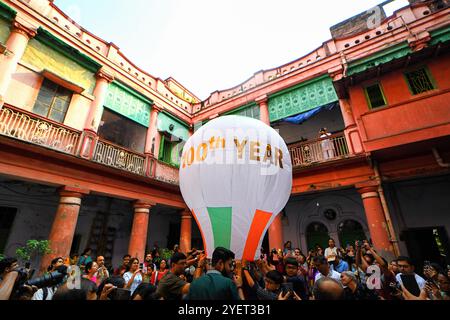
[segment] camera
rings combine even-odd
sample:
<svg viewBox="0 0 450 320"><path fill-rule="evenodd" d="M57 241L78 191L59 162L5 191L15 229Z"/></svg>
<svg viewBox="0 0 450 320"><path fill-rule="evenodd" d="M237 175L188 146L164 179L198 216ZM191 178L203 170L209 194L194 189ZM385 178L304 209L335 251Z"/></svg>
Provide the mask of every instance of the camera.
<svg viewBox="0 0 450 320"><path fill-rule="evenodd" d="M21 286L25 284L29 278L29 273L27 269L25 268L19 268L14 270L14 271L18 272L17 283Z"/></svg>
<svg viewBox="0 0 450 320"><path fill-rule="evenodd" d="M59 285L63 281L67 274L67 268L59 268L58 270L44 275L41 277L32 280L28 280L25 284L31 286L35 286L39 288L41 288L55 286Z"/></svg>

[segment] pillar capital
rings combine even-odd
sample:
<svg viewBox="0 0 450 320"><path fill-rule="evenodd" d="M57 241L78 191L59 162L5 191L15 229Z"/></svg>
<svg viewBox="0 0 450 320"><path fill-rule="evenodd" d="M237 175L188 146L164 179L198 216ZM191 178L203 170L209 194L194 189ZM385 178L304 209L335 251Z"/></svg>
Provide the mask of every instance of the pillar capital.
<svg viewBox="0 0 450 320"><path fill-rule="evenodd" d="M344 69L342 65L338 65L328 70L328 74L329 74L333 81L337 81L342 79L343 77L343 75Z"/></svg>
<svg viewBox="0 0 450 320"><path fill-rule="evenodd" d="M97 81L98 79L102 79L105 80L109 83L113 82L115 78L113 74L105 69L103 68L101 68L96 74Z"/></svg>
<svg viewBox="0 0 450 320"><path fill-rule="evenodd" d="M355 186L359 194L360 194L363 196L370 193L376 193L378 197L378 193L379 183L375 181L371 181L369 182L368 182L357 184Z"/></svg>
<svg viewBox="0 0 450 320"><path fill-rule="evenodd" d="M11 32L17 33L21 34L25 36L29 39L31 39L35 37L37 33L36 31L28 27L27 27L20 23L16 21L14 21L12 25Z"/></svg>
<svg viewBox="0 0 450 320"><path fill-rule="evenodd" d="M158 113L164 110L164 107L156 103L155 102L152 106L152 109L156 111Z"/></svg>
<svg viewBox="0 0 450 320"><path fill-rule="evenodd" d="M69 197L80 198L80 199L85 195L89 194L90 192L89 190L76 187L68 186L64 186L60 188L59 187L58 191L61 197Z"/></svg>
<svg viewBox="0 0 450 320"><path fill-rule="evenodd" d="M182 219L191 219L192 217L191 213L189 209L186 209L182 211L181 212L180 214Z"/></svg>
<svg viewBox="0 0 450 320"><path fill-rule="evenodd" d="M156 205L155 203L145 202L147 201L136 200L133 205L134 209L144 209L148 211L149 213L150 208Z"/></svg>
<svg viewBox="0 0 450 320"><path fill-rule="evenodd" d="M268 96L266 95L262 95L264 96L261 96L255 99L255 101L257 104L261 104L269 102L268 101Z"/></svg>

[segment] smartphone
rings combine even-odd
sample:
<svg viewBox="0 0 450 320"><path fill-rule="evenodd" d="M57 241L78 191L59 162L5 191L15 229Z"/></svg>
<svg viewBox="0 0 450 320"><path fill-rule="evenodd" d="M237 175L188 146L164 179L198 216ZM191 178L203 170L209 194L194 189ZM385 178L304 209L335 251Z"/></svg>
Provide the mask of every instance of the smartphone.
<svg viewBox="0 0 450 320"><path fill-rule="evenodd" d="M144 264L142 263L140 263L139 266L139 267L142 271Z"/></svg>
<svg viewBox="0 0 450 320"><path fill-rule="evenodd" d="M289 292L293 292L293 284L292 282L289 282L281 284L281 288L284 296L286 294Z"/></svg>
<svg viewBox="0 0 450 320"><path fill-rule="evenodd" d="M417 282L414 274L408 275L410 274L406 275L403 274L399 277L401 277L403 285L410 293L419 298L421 291Z"/></svg>
<svg viewBox="0 0 450 320"><path fill-rule="evenodd" d="M131 295L131 291L126 289L119 288L115 288L111 294L111 300L120 301L126 300L130 300Z"/></svg>

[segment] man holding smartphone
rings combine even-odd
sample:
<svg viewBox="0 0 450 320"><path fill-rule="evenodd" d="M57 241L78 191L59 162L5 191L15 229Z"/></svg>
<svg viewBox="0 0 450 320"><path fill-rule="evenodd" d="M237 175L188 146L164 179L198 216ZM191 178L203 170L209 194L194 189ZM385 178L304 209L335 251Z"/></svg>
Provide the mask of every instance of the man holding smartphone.
<svg viewBox="0 0 450 320"><path fill-rule="evenodd" d="M421 290L425 289L426 281L421 277L414 272L414 266L411 261L409 257L402 256L397 259L397 263L400 273L396 275L396 279L398 283L412 293L417 296L413 291L414 281L415 281L420 291ZM412 279L407 281L409 283L404 283L404 279Z"/></svg>

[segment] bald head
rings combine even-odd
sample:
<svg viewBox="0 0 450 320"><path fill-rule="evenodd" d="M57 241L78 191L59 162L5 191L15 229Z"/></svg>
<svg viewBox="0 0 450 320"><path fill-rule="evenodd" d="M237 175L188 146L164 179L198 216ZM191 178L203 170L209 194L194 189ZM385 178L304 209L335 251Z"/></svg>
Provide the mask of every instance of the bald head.
<svg viewBox="0 0 450 320"><path fill-rule="evenodd" d="M313 293L315 300L344 300L344 289L340 283L334 279L326 277L324 277L316 281L313 289Z"/></svg>

